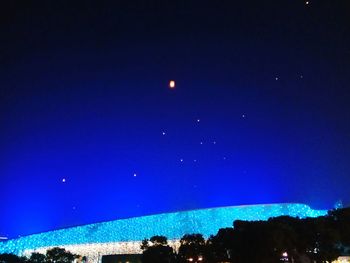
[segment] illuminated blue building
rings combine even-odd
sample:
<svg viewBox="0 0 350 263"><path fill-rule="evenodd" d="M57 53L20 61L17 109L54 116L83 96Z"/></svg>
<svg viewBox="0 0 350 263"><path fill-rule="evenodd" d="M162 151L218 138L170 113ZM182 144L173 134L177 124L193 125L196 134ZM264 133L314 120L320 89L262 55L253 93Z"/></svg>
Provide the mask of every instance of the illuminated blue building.
<svg viewBox="0 0 350 263"><path fill-rule="evenodd" d="M87 256L90 262L97 262L102 255L119 254L135 254L140 253L140 244L143 239L151 237L155 235L162 235L168 237L170 244L176 248L179 244L179 240L184 234L195 233L200 233L207 238L211 235L216 234L220 228L228 227L232 227L234 220L266 220L269 218L284 215L301 218L322 216L326 214L327 210L313 210L309 206L302 204L269 204L267 205L251 205L203 209L138 217L73 227L36 234L10 240L0 243L0 253L13 253L21 255L28 255L35 251L43 253L49 248L57 246L65 248L74 253Z"/></svg>

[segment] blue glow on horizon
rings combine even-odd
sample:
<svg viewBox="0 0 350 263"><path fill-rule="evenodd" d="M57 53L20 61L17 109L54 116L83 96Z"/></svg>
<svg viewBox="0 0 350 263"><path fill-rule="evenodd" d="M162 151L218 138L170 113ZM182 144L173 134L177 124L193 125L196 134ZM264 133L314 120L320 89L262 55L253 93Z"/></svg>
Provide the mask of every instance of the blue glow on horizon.
<svg viewBox="0 0 350 263"><path fill-rule="evenodd" d="M234 220L266 220L270 218L284 215L288 216L301 218L322 216L327 214L327 210L313 210L309 206L302 204L269 204L265 205L254 205L212 208L154 215L123 219L68 228L30 235L16 239L9 240L0 244L0 253L11 253L20 254L24 251L30 249L35 249L43 247L71 245L73 244L96 243L136 241L140 241L155 235L164 235L170 240L180 239L184 234L193 233L201 233L206 238L216 233L221 228L228 227L232 227Z"/></svg>

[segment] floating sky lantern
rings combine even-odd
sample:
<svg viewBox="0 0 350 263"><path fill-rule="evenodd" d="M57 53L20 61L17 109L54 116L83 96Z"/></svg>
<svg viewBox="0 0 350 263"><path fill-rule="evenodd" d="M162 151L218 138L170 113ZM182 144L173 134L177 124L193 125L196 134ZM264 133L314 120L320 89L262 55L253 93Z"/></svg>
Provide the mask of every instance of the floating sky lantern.
<svg viewBox="0 0 350 263"><path fill-rule="evenodd" d="M169 83L169 88L174 89L175 87L175 81L174 80L170 80Z"/></svg>

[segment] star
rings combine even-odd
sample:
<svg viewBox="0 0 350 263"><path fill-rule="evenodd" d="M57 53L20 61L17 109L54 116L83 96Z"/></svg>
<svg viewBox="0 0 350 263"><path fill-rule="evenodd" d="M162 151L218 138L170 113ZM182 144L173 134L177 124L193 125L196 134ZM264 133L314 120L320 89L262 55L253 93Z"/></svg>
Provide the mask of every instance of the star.
<svg viewBox="0 0 350 263"><path fill-rule="evenodd" d="M192 161L197 162L197 160L195 159Z"/></svg>
<svg viewBox="0 0 350 263"><path fill-rule="evenodd" d="M224 156L223 159L224 160L228 159Z"/></svg>
<svg viewBox="0 0 350 263"><path fill-rule="evenodd" d="M300 75L300 78L303 78L303 75Z"/></svg>
<svg viewBox="0 0 350 263"><path fill-rule="evenodd" d="M277 77L275 77L276 82L278 80L280 79Z"/></svg>
<svg viewBox="0 0 350 263"><path fill-rule="evenodd" d="M242 114L242 118L245 118L247 116L244 114Z"/></svg>
<svg viewBox="0 0 350 263"><path fill-rule="evenodd" d="M213 141L214 146L216 143L216 141Z"/></svg>
<svg viewBox="0 0 350 263"><path fill-rule="evenodd" d="M163 130L162 135L164 136L166 134Z"/></svg>
<svg viewBox="0 0 350 263"><path fill-rule="evenodd" d="M137 174L135 173L132 175L135 177L137 177Z"/></svg>
<svg viewBox="0 0 350 263"><path fill-rule="evenodd" d="M200 144L203 145L203 142L201 140Z"/></svg>
<svg viewBox="0 0 350 263"><path fill-rule="evenodd" d="M305 4L308 5L309 5L309 1L306 1Z"/></svg>
<svg viewBox="0 0 350 263"><path fill-rule="evenodd" d="M183 159L181 157L180 162L183 162Z"/></svg>
<svg viewBox="0 0 350 263"><path fill-rule="evenodd" d="M200 121L200 119L197 119L197 123L201 122Z"/></svg>
<svg viewBox="0 0 350 263"><path fill-rule="evenodd" d="M62 183L65 183L66 181L66 179L64 177L62 180Z"/></svg>

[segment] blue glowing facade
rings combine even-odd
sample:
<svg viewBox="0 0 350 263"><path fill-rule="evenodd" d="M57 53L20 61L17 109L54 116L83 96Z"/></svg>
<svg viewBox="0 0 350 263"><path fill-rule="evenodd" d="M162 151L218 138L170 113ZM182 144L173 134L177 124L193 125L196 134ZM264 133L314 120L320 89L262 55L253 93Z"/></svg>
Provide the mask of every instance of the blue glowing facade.
<svg viewBox="0 0 350 263"><path fill-rule="evenodd" d="M321 216L326 214L327 210L313 210L309 206L302 204L271 204L267 205L253 205L213 208L161 214L124 219L86 225L57 230L26 236L0 243L0 253L11 253L22 254L28 251L57 246L65 247L74 245L118 243L123 242L137 242L155 235L164 235L170 240L177 240L187 233L200 233L207 237L213 234L216 234L219 228L227 227L231 227L234 220L266 220L271 217L286 215L299 218Z"/></svg>

